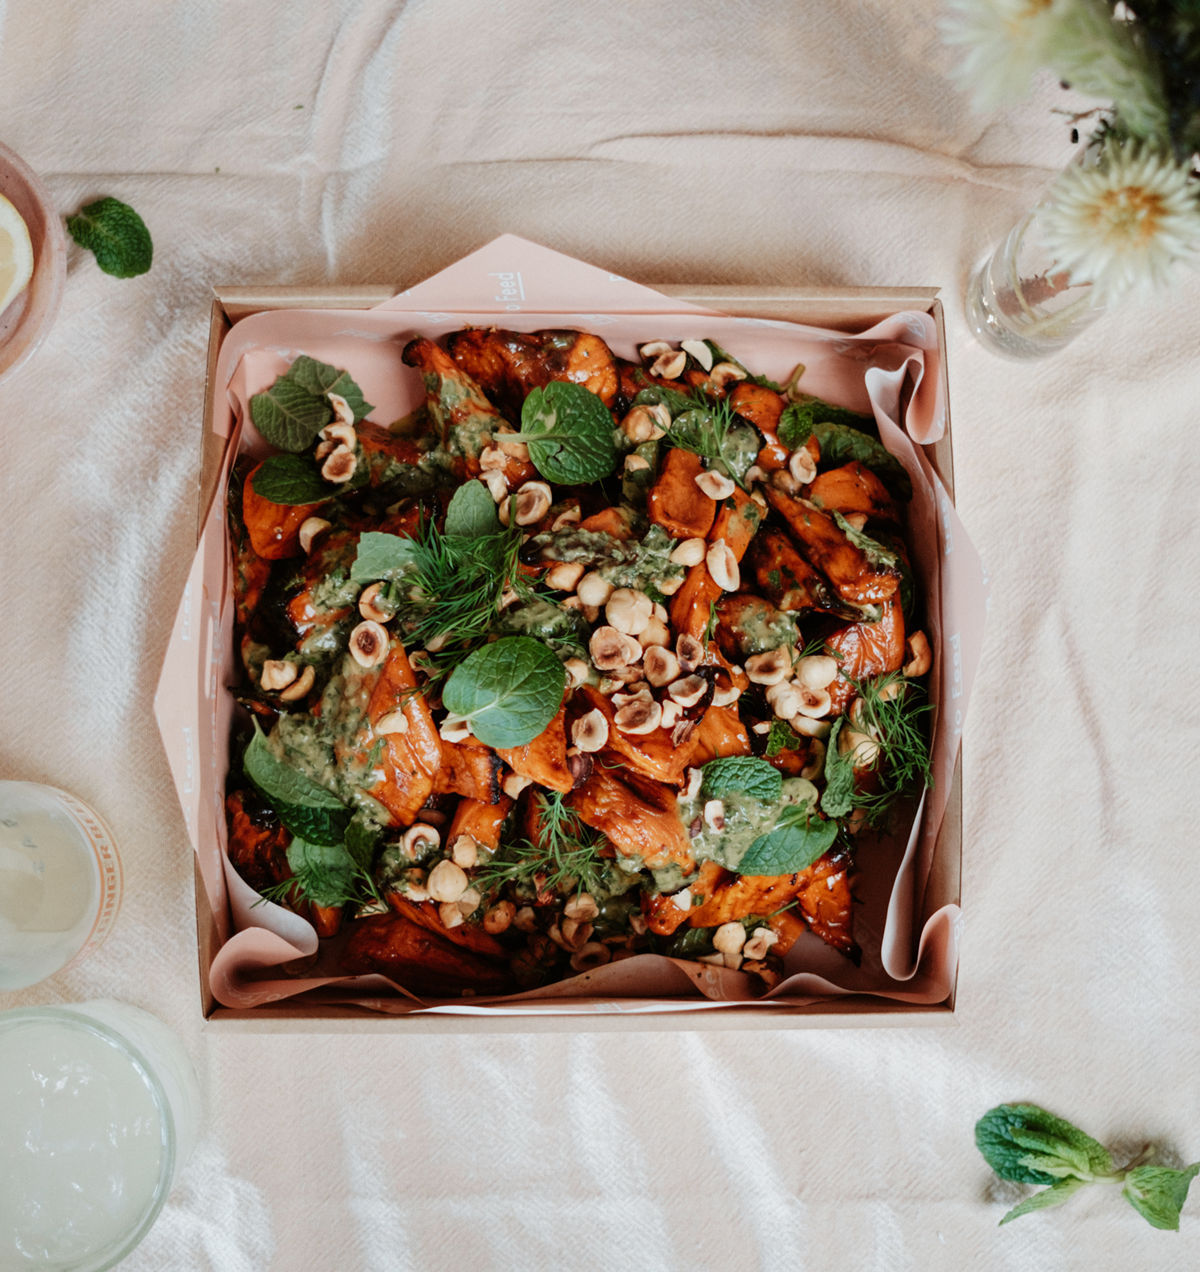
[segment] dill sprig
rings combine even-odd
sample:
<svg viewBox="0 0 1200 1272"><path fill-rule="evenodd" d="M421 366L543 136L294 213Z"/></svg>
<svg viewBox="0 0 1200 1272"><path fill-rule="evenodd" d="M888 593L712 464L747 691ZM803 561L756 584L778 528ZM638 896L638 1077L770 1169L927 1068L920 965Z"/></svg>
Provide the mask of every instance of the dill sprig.
<svg viewBox="0 0 1200 1272"><path fill-rule="evenodd" d="M572 882L577 891L593 892L600 886L599 851L605 842L605 836L584 823L575 811L567 807L561 792L538 792L537 844L526 838L504 841L495 856L472 876L472 882L487 898L507 883L534 884L542 891L553 891Z"/></svg>
<svg viewBox="0 0 1200 1272"><path fill-rule="evenodd" d="M748 489L744 477L745 465L739 464L736 451L731 445L731 434L742 422L726 399L710 399L701 388L697 387L692 394L693 407L676 415L672 422L668 435L669 442L678 448L687 450L712 463L719 462L734 481L744 489Z"/></svg>
<svg viewBox="0 0 1200 1272"><path fill-rule="evenodd" d="M902 799L917 797L922 789L933 784L926 715L933 711L932 703L922 702L924 690L897 672L873 680L851 681L859 697L853 727L875 738L880 748L876 766L876 781L872 790L861 790L856 783L852 798L853 807L864 811L868 825L876 829L883 827L896 803ZM892 686L900 685L898 693Z"/></svg>
<svg viewBox="0 0 1200 1272"><path fill-rule="evenodd" d="M262 900L282 905L294 904L299 901L307 901L322 907L351 904L360 905L383 901L371 872L356 864L350 867L333 866L317 861L308 861L289 878L262 891Z"/></svg>

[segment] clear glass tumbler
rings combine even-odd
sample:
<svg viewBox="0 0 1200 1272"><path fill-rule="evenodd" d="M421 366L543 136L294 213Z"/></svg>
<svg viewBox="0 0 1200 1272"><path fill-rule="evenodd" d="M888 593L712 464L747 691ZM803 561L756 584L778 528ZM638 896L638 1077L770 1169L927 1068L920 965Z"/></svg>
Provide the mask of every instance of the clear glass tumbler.
<svg viewBox="0 0 1200 1272"><path fill-rule="evenodd" d="M99 947L115 923L121 900L122 876L120 860L111 832L89 807L65 791L32 782L0 781L0 992L19 989L37 983Z"/></svg>
<svg viewBox="0 0 1200 1272"><path fill-rule="evenodd" d="M200 1089L187 1052L176 1035L153 1015L109 999L62 1007L22 1008L0 1013L0 1259L0 1269L28 1269L32 1272L102 1272L118 1263L142 1240L157 1218L197 1138L201 1114Z"/></svg>

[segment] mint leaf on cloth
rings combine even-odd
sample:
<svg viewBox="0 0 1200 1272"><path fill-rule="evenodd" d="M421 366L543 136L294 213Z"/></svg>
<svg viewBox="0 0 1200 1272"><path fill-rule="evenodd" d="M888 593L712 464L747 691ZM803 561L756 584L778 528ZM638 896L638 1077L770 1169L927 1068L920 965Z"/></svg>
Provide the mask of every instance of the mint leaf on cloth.
<svg viewBox="0 0 1200 1272"><path fill-rule="evenodd" d="M976 1145L997 1175L1009 1181L1038 1184L1053 1184L1070 1173L1089 1179L1095 1175L1106 1175L1112 1171L1112 1159L1103 1146L1070 1123L1033 1105L1001 1105L989 1111L977 1123L975 1131Z"/></svg>
<svg viewBox="0 0 1200 1272"><path fill-rule="evenodd" d="M1088 1181L1074 1177L1061 1179L1052 1186L1034 1194L1006 1213L1000 1221L1000 1226L1024 1215L1038 1210L1062 1205L1076 1192L1087 1185Z"/></svg>
<svg viewBox="0 0 1200 1272"><path fill-rule="evenodd" d="M132 207L110 196L84 206L76 215L66 218L67 229L78 246L93 252L102 271L114 277L127 278L138 276L150 270L153 258L153 246L150 233L142 218Z"/></svg>
<svg viewBox="0 0 1200 1272"><path fill-rule="evenodd" d="M565 690L565 674L561 660L544 643L529 637L504 637L477 650L455 668L443 687L442 702L448 711L470 722L473 735L486 745L499 749L526 745L544 730L559 710Z"/></svg>
<svg viewBox="0 0 1200 1272"><path fill-rule="evenodd" d="M598 481L611 474L617 462L613 417L598 397L583 386L568 382L553 381L543 388L536 388L526 397L521 416L521 433L507 436L507 440L524 442L529 448L530 458L542 476L553 482L570 485Z"/></svg>
<svg viewBox="0 0 1200 1272"><path fill-rule="evenodd" d="M761 759L743 756L714 759L702 767L701 795L707 798L718 798L729 792L744 794L763 803L773 803L779 800L782 788L782 776L778 769Z"/></svg>
<svg viewBox="0 0 1200 1272"><path fill-rule="evenodd" d="M1153 1227L1178 1232L1180 1224L1180 1212L1187 1197L1191 1180L1200 1172L1200 1163L1195 1163L1182 1171L1158 1166L1140 1166L1127 1172L1122 1193L1131 1204Z"/></svg>
<svg viewBox="0 0 1200 1272"><path fill-rule="evenodd" d="M309 457L295 454L283 454L270 457L254 472L251 483L255 494L278 505L289 506L319 504L335 497L340 492L322 478L314 460Z"/></svg>

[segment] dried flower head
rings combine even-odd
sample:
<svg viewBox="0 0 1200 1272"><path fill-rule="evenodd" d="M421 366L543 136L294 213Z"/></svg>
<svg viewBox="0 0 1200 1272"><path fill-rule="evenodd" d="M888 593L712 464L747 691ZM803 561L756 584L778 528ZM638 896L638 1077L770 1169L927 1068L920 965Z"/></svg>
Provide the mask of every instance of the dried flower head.
<svg viewBox="0 0 1200 1272"><path fill-rule="evenodd" d="M1047 247L1070 273L1073 284L1092 283L1098 303L1109 303L1130 292L1144 297L1167 280L1173 263L1193 257L1200 235L1200 206L1187 170L1171 158L1132 144L1109 144L1099 166L1072 165L1062 173L1049 193L1049 207L1041 214Z"/></svg>
<svg viewBox="0 0 1200 1272"><path fill-rule="evenodd" d="M973 88L975 109L985 111L1021 98L1028 90L1032 74L1047 63L1047 46L1055 26L1054 0L948 0L948 13L940 26L946 43L966 46L967 54L954 74L962 83Z"/></svg>

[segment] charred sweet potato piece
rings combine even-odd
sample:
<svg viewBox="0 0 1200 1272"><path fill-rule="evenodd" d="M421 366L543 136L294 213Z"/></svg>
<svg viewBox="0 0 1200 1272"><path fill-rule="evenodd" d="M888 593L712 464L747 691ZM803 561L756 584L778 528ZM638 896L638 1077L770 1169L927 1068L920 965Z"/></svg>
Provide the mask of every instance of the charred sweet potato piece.
<svg viewBox="0 0 1200 1272"><path fill-rule="evenodd" d="M579 528L585 531L606 533L621 541L626 542L636 537L632 510L624 507L610 506L580 521Z"/></svg>
<svg viewBox="0 0 1200 1272"><path fill-rule="evenodd" d="M829 687L834 713L845 710L856 693L848 681L880 676L900 670L904 663L905 643L905 625L899 601L894 599L885 602L881 619L875 623L857 623L841 629L825 640L828 650L840 659L838 678Z"/></svg>
<svg viewBox="0 0 1200 1272"><path fill-rule="evenodd" d="M497 754L517 775L529 777L538 785L565 793L572 789L574 779L567 762L567 749L565 727L565 707L560 707L559 711L544 731L526 745L518 748L497 748Z"/></svg>
<svg viewBox="0 0 1200 1272"><path fill-rule="evenodd" d="M612 352L599 336L571 330L548 330L526 333L494 329L468 329L448 335L446 343L455 362L513 419L519 418L524 399L532 389L557 381L575 382L589 389L611 408L619 390L619 373Z"/></svg>
<svg viewBox="0 0 1200 1272"><path fill-rule="evenodd" d="M372 916L356 921L342 956L342 971L348 975L379 973L393 978L411 992L433 996L458 996L465 987L484 994L502 993L511 988L510 972L504 965L459 946L403 916L390 914Z"/></svg>
<svg viewBox="0 0 1200 1272"><path fill-rule="evenodd" d="M806 871L776 876L760 876L740 875L732 877L718 887L703 906L695 907L689 912L688 921L692 927L715 927L727 922L739 920L751 915L767 915L788 905L807 884Z"/></svg>
<svg viewBox="0 0 1200 1272"><path fill-rule="evenodd" d="M418 904L397 892L390 892L387 897L388 904L394 913L461 947L482 955L500 959L505 957L505 949L477 923L466 922L448 930L442 923L437 902L429 901Z"/></svg>
<svg viewBox="0 0 1200 1272"><path fill-rule="evenodd" d="M689 738L691 746L690 764L694 766L700 766L715 758L751 754L751 749L748 732L740 717L736 705L729 707L709 707Z"/></svg>
<svg viewBox="0 0 1200 1272"><path fill-rule="evenodd" d="M249 886L260 892L293 876L285 853L292 837L279 822L273 810L252 792L236 791L229 794L225 800L228 826L228 854L231 863Z"/></svg>
<svg viewBox="0 0 1200 1272"><path fill-rule="evenodd" d="M648 735L623 735L614 724L616 709L611 700L592 686L584 684L575 691L579 715L598 708L608 722L609 730L607 748L621 759L622 764L634 772L657 781L677 785L682 779L684 771L690 762L694 747L690 741L678 747L673 744L670 730L658 729Z"/></svg>
<svg viewBox="0 0 1200 1272"><path fill-rule="evenodd" d="M775 432L787 402L778 392L743 380L728 395L728 401L736 413L749 420L761 430Z"/></svg>
<svg viewBox="0 0 1200 1272"><path fill-rule="evenodd" d="M730 660L741 662L744 657L775 648L781 643L795 644L798 634L793 623L779 610L768 601L749 593L724 594L717 604L717 627L716 636L722 652Z"/></svg>
<svg viewBox="0 0 1200 1272"><path fill-rule="evenodd" d="M668 450L657 480L650 488L647 495L647 508L649 519L663 528L675 539L702 538L708 535L717 514L717 503L696 484L696 477L705 471L703 463L698 456L679 447Z"/></svg>
<svg viewBox="0 0 1200 1272"><path fill-rule="evenodd" d="M844 954L857 964L862 956L853 938L853 901L849 857L842 853L830 852L821 857L806 873L811 876L797 895L801 912L813 931L827 943Z"/></svg>
<svg viewBox="0 0 1200 1272"><path fill-rule="evenodd" d="M771 949L771 953L780 958L786 955L806 928L805 922L792 910L787 910L772 915L768 918L767 925L778 937L778 941Z"/></svg>
<svg viewBox="0 0 1200 1272"><path fill-rule="evenodd" d="M309 918L319 938L328 938L336 935L340 930L343 918L344 906L339 904L334 906L320 906L313 902L309 902Z"/></svg>
<svg viewBox="0 0 1200 1272"><path fill-rule="evenodd" d="M886 600L895 593L899 581L896 573L873 567L863 551L851 543L831 518L807 502L796 499L768 485L764 490L769 503L783 516L796 540L801 544L809 561L826 576L839 596L850 604L861 605Z"/></svg>
<svg viewBox="0 0 1200 1272"><path fill-rule="evenodd" d="M827 581L801 555L787 535L778 530L767 528L755 540L749 555L750 565L759 590L772 601L780 611L795 612L810 608L825 611L841 609L841 604L832 594Z"/></svg>
<svg viewBox="0 0 1200 1272"><path fill-rule="evenodd" d="M412 437L394 435L385 427L366 421L356 424L356 433L370 473L371 485L377 485L392 462L415 466L425 453Z"/></svg>
<svg viewBox="0 0 1200 1272"><path fill-rule="evenodd" d="M886 488L876 475L857 461L818 475L809 487L808 498L819 508L835 510L843 514L857 513L898 524L898 517L894 503Z"/></svg>
<svg viewBox="0 0 1200 1272"><path fill-rule="evenodd" d="M501 783L504 766L503 761L489 748L469 737L462 743L441 742L441 764L435 776L433 790L434 794L457 794L488 804L497 804L501 795Z"/></svg>
<svg viewBox="0 0 1200 1272"><path fill-rule="evenodd" d="M642 892L642 910L650 930L660 935L671 935L688 920L690 908L682 908L676 904L671 895L661 893L652 895ZM708 861L702 864L696 876L687 886L691 895L688 899L689 907L694 897L709 898L722 879L728 876L728 872L716 862Z"/></svg>
<svg viewBox="0 0 1200 1272"><path fill-rule="evenodd" d="M673 595L669 609L671 623L680 632L700 638L708 623L711 604L719 599L724 590L712 578L704 561L689 570L682 587ZM736 487L733 495L722 502L707 537L711 544L722 538L738 562L742 560L761 523L762 509L743 491Z"/></svg>
<svg viewBox="0 0 1200 1272"><path fill-rule="evenodd" d="M477 477L480 472L479 455L505 420L470 377L462 371L445 351L428 339L418 338L407 344L402 355L403 361L421 372L426 391L427 408L441 435L442 444L452 457L452 469L460 480Z"/></svg>
<svg viewBox="0 0 1200 1272"><path fill-rule="evenodd" d="M305 520L314 515L321 505L278 505L260 496L254 491L253 481L260 468L261 463L246 476L242 492L242 517L253 548L259 557L270 561L283 559L300 554L299 531Z"/></svg>
<svg viewBox="0 0 1200 1272"><path fill-rule="evenodd" d="M402 644L395 639L391 644L380 675L368 699L367 714L372 728L396 707L402 707L408 725L407 732L387 734L382 759L384 780L373 787L370 793L386 807L399 825L411 825L434 789L435 775L440 772L443 746L425 698L414 691L416 680Z"/></svg>
<svg viewBox="0 0 1200 1272"><path fill-rule="evenodd" d="M478 843L494 851L499 848L503 824L514 802L508 795L502 792L497 803L492 804L468 798L461 799L455 811L445 841L447 845L453 845L460 835L470 835Z"/></svg>
<svg viewBox="0 0 1200 1272"><path fill-rule="evenodd" d="M675 862L687 870L691 868L690 840L678 817L675 793L665 786L659 786L658 802L653 804L640 796L603 766L597 765L586 783L566 797L567 804L574 809L585 823L604 833L619 853L627 857L638 856L649 869Z"/></svg>

